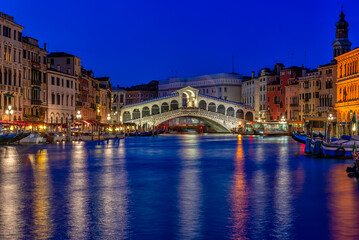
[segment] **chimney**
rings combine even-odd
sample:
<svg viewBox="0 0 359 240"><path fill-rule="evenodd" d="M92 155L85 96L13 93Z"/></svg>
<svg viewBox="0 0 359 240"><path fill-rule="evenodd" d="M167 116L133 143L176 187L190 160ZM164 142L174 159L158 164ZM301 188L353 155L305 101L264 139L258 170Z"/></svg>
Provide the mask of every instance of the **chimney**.
<svg viewBox="0 0 359 240"><path fill-rule="evenodd" d="M47 43L45 41L44 45L44 49L46 52L47 48Z"/></svg>
<svg viewBox="0 0 359 240"><path fill-rule="evenodd" d="M252 71L252 79L255 78L255 71Z"/></svg>

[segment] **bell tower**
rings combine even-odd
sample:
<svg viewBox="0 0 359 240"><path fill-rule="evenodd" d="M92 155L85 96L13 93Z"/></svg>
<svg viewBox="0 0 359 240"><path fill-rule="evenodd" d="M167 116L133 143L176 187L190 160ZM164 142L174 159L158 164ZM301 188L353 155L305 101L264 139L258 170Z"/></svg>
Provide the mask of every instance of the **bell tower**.
<svg viewBox="0 0 359 240"><path fill-rule="evenodd" d="M352 43L349 41L348 36L348 27L349 25L347 21L345 21L345 15L343 12L343 6L342 9L340 16L339 14L340 19L339 20L336 24L336 38L334 42L332 43L333 49L333 56L334 58L340 55L350 51Z"/></svg>

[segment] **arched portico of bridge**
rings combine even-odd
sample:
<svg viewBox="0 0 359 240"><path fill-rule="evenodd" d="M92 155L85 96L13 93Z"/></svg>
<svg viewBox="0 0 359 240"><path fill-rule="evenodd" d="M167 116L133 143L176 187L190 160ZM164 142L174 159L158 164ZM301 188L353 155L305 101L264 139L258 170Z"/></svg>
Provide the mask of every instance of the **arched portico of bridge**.
<svg viewBox="0 0 359 240"><path fill-rule="evenodd" d="M145 126L149 126L151 128L169 120L176 118L183 117L191 117L196 118L205 122L217 132L226 133L230 132L239 125L236 118L229 117L221 114L216 113L216 115L212 115L212 113L205 110L200 111L199 109L191 109L189 112L185 109L178 109L175 114L169 114L169 113L157 116L151 116L144 118L140 119L136 119L127 122L130 124L134 124L141 127Z"/></svg>
<svg viewBox="0 0 359 240"><path fill-rule="evenodd" d="M227 123L222 124L220 121L226 121L230 118L230 122L237 126L239 121L243 122L248 121L253 121L254 117L254 110L252 107L223 99L216 98L204 95L201 95L197 89L191 87L187 87L174 92L167 96L125 106L121 109L122 123L147 122L149 118L156 122L162 123L167 120L160 120L165 116L169 119L177 117L178 112L186 112L186 114L190 114L194 113L196 115L185 115L203 119L213 125L226 126L227 130L231 129ZM198 115L199 111L203 115ZM185 109L189 111L181 111ZM217 124L212 123L217 121Z"/></svg>

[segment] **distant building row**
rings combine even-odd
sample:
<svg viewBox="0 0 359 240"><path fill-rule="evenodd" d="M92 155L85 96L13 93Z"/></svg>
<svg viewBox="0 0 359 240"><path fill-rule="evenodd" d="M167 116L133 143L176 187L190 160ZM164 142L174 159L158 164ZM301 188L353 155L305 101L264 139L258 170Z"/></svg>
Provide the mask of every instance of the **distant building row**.
<svg viewBox="0 0 359 240"><path fill-rule="evenodd" d="M81 65L81 59L73 55L62 52L47 53L46 43L42 49L35 38L21 36L23 27L14 22L14 18L3 13L0 14L0 120L29 121L33 122L38 121L46 123L59 124L63 124L68 122L70 118L75 120L76 112L80 111L84 120L102 122L106 122L107 116L111 110L111 87L109 77L95 78L93 72L84 69ZM13 110L13 116L6 115L5 112L11 106Z"/></svg>

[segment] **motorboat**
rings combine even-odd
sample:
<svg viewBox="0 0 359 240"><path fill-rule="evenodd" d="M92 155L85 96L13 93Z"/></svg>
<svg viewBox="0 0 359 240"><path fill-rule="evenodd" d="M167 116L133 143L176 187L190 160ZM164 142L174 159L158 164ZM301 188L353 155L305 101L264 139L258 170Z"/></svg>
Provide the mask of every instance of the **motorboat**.
<svg viewBox="0 0 359 240"><path fill-rule="evenodd" d="M33 144L43 143L44 142L44 138L39 135L35 134L31 134L26 137L20 140L20 143Z"/></svg>

